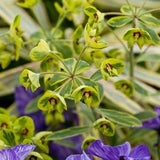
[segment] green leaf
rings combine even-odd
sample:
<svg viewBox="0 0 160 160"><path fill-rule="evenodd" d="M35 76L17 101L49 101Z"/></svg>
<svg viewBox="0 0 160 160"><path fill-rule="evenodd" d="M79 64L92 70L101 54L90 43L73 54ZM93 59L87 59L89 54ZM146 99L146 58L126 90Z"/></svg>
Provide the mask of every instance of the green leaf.
<svg viewBox="0 0 160 160"><path fill-rule="evenodd" d="M160 54L158 53L146 53L144 54L139 56L136 61L139 62L147 61L148 63L148 61L151 62L156 62L160 61Z"/></svg>
<svg viewBox="0 0 160 160"><path fill-rule="evenodd" d="M67 65L65 66L69 66L68 67L71 72L74 70L74 65L75 67L76 62L75 58L68 58L64 60L64 63ZM61 68L63 68L63 71L64 69L67 73L68 72L62 63Z"/></svg>
<svg viewBox="0 0 160 160"><path fill-rule="evenodd" d="M66 102L65 101L63 97L56 93L52 91L49 90L45 92L41 97L38 102L38 108L44 111L46 111L50 112L55 110L61 113L64 111L62 110L67 110Z"/></svg>
<svg viewBox="0 0 160 160"><path fill-rule="evenodd" d="M39 78L39 74L37 74L27 69L24 69L20 76L20 81L23 86L27 89L31 88L31 89L33 92L40 87Z"/></svg>
<svg viewBox="0 0 160 160"><path fill-rule="evenodd" d="M30 58L34 61L39 61L43 60L50 51L48 44L42 39L41 39L37 46L33 48L30 52Z"/></svg>
<svg viewBox="0 0 160 160"><path fill-rule="evenodd" d="M133 7L131 9L129 5L123 5L120 9L121 12L125 14L132 15L132 11Z"/></svg>
<svg viewBox="0 0 160 160"><path fill-rule="evenodd" d="M4 51L0 53L0 63L3 70L4 68L5 70L6 66L7 68L10 63L12 59L11 53L10 55L9 52L6 52Z"/></svg>
<svg viewBox="0 0 160 160"><path fill-rule="evenodd" d="M144 121L149 120L156 117L157 115L157 113L152 110L145 110L145 111L135 114L134 116L138 118L139 120Z"/></svg>
<svg viewBox="0 0 160 160"><path fill-rule="evenodd" d="M97 81L103 78L102 74L100 70L98 70L93 74L92 75L90 78L91 79L94 81Z"/></svg>
<svg viewBox="0 0 160 160"><path fill-rule="evenodd" d="M62 90L61 90L60 94L64 97L66 98L67 97L71 95L73 85L73 81L69 81L69 84L68 82Z"/></svg>
<svg viewBox="0 0 160 160"><path fill-rule="evenodd" d="M133 83L135 90L139 93L144 96L149 96L149 92L143 87L139 84L134 81L133 82Z"/></svg>
<svg viewBox="0 0 160 160"><path fill-rule="evenodd" d="M135 44L133 43L137 43L140 49L142 48L144 44L148 44L148 45L152 44L152 40L149 33L146 31L142 29L136 28L131 28L133 29L129 29L124 35L123 38L126 42L127 40L128 47L130 48Z"/></svg>
<svg viewBox="0 0 160 160"><path fill-rule="evenodd" d="M111 58L110 58L106 60L102 63L101 68L101 72L103 76L104 79L107 80L110 78L108 77L112 77L117 76L123 71L124 67L124 65L122 61L117 59Z"/></svg>
<svg viewBox="0 0 160 160"><path fill-rule="evenodd" d="M127 113L114 110L106 109L96 109L96 111L100 114L101 114L105 117L109 119L109 120L121 125L127 127L131 127L140 126L142 125L140 120L135 117L132 115Z"/></svg>
<svg viewBox="0 0 160 160"><path fill-rule="evenodd" d="M145 25L144 23L140 22L139 23L139 27L143 29L144 30L149 33L149 34L152 39L152 40L155 44L159 44L160 43L160 39L158 34L151 28Z"/></svg>
<svg viewBox="0 0 160 160"><path fill-rule="evenodd" d="M132 18L127 16L118 16L114 17L110 19L107 21L108 25L112 26L113 27L121 27L131 22L132 20Z"/></svg>
<svg viewBox="0 0 160 160"><path fill-rule="evenodd" d="M78 65L76 69L76 74L79 74L89 69L90 68L90 64L85 61L81 60L80 60Z"/></svg>
<svg viewBox="0 0 160 160"><path fill-rule="evenodd" d="M28 106L25 107L25 113L33 113L38 111L39 110L37 106L38 101L40 97L40 96L37 97L33 99L33 100L29 102L30 103L26 105Z"/></svg>
<svg viewBox="0 0 160 160"><path fill-rule="evenodd" d="M69 77L67 76L62 75L58 74L56 74L52 76L49 82L50 85L52 86L64 81Z"/></svg>
<svg viewBox="0 0 160 160"><path fill-rule="evenodd" d="M114 136L115 132L115 127L113 123L108 120L105 119L105 118L101 118L97 120L93 123L94 128L98 129L103 135L108 136Z"/></svg>
<svg viewBox="0 0 160 160"><path fill-rule="evenodd" d="M71 137L82 134L83 133L85 133L90 129L89 126L75 126L77 127L73 127L57 131L53 132L50 136L47 137L47 140L52 141L56 140L60 140Z"/></svg>
<svg viewBox="0 0 160 160"><path fill-rule="evenodd" d="M83 33L83 29L82 25L81 25L77 27L73 34L72 39L72 43L75 53L80 54L83 48L83 43L80 42L81 37L82 39Z"/></svg>
<svg viewBox="0 0 160 160"><path fill-rule="evenodd" d="M31 8L35 6L40 0L23 0L25 1L20 1L15 4L19 5L20 7L27 8Z"/></svg>
<svg viewBox="0 0 160 160"><path fill-rule="evenodd" d="M139 18L145 23L151 25L155 27L159 27L160 25L160 20L150 14L145 14Z"/></svg>

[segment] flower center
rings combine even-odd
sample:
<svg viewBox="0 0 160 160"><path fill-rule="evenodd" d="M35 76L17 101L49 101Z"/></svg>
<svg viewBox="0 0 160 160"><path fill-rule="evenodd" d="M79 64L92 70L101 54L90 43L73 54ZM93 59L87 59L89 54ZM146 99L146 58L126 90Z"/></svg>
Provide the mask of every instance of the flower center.
<svg viewBox="0 0 160 160"><path fill-rule="evenodd" d="M28 134L29 130L26 128L22 130L22 135L24 135L24 136Z"/></svg>
<svg viewBox="0 0 160 160"><path fill-rule="evenodd" d="M53 98L52 96L49 100L50 104L54 104L52 105L57 104L57 99Z"/></svg>
<svg viewBox="0 0 160 160"><path fill-rule="evenodd" d="M124 157L125 156L120 156L120 159L118 160L125 160Z"/></svg>
<svg viewBox="0 0 160 160"><path fill-rule="evenodd" d="M108 124L101 124L100 127L103 128L107 128L105 129L109 128Z"/></svg>
<svg viewBox="0 0 160 160"><path fill-rule="evenodd" d="M141 37L141 33L139 32L135 32L134 31L133 36L139 38Z"/></svg>
<svg viewBox="0 0 160 160"><path fill-rule="evenodd" d="M122 87L126 89L130 88L128 87L130 86L126 83L122 84Z"/></svg>
<svg viewBox="0 0 160 160"><path fill-rule="evenodd" d="M92 39L97 43L96 37L92 36L89 37Z"/></svg>
<svg viewBox="0 0 160 160"><path fill-rule="evenodd" d="M107 66L104 68L105 72L107 72L107 73L113 69L113 66L109 63L105 65Z"/></svg>
<svg viewBox="0 0 160 160"><path fill-rule="evenodd" d="M4 129L8 128L8 124L5 122L4 121L1 125L1 128Z"/></svg>
<svg viewBox="0 0 160 160"><path fill-rule="evenodd" d="M98 20L98 14L97 13L93 13L95 14L93 15L96 20Z"/></svg>
<svg viewBox="0 0 160 160"><path fill-rule="evenodd" d="M91 91L85 91L82 96L88 97L87 98L92 96Z"/></svg>

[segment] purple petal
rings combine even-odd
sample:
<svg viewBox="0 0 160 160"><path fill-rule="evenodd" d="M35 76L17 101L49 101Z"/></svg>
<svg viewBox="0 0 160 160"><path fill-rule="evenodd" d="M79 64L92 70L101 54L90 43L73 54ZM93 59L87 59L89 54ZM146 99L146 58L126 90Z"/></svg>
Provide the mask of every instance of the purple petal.
<svg viewBox="0 0 160 160"><path fill-rule="evenodd" d="M130 143L128 142L126 142L121 145L120 145L113 147L113 148L118 150L119 154L118 152L119 156L118 154L119 157L124 156L128 156L130 152L131 148Z"/></svg>
<svg viewBox="0 0 160 160"><path fill-rule="evenodd" d="M117 148L116 148L106 145L105 145L101 142L103 141L97 140L93 142L92 143L89 148L88 150L89 152L90 153L98 157L103 159L104 160L119 160L119 155L118 157L119 152L118 152Z"/></svg>
<svg viewBox="0 0 160 160"><path fill-rule="evenodd" d="M70 156L65 159L67 160L81 160L81 154L76 154L78 155L70 155Z"/></svg>
<svg viewBox="0 0 160 160"><path fill-rule="evenodd" d="M160 116L160 107L154 107L155 112L156 111L159 116Z"/></svg>
<svg viewBox="0 0 160 160"><path fill-rule="evenodd" d="M133 149L129 155L128 159L129 158L131 159L134 158L134 160L151 160L151 157L148 147L144 145L140 145L138 146L133 148Z"/></svg>
<svg viewBox="0 0 160 160"><path fill-rule="evenodd" d="M36 146L32 145L25 144L27 145L18 145L12 148L12 150L21 158L19 159L23 159L26 158L31 151L34 150Z"/></svg>
<svg viewBox="0 0 160 160"><path fill-rule="evenodd" d="M19 158L15 152L11 149L4 149L0 151L0 160L23 160Z"/></svg>
<svg viewBox="0 0 160 160"><path fill-rule="evenodd" d="M71 155L70 156L65 159L67 160L93 160L89 158L87 154L83 151L83 154Z"/></svg>
<svg viewBox="0 0 160 160"><path fill-rule="evenodd" d="M147 121L145 121L141 124L143 124L143 128L152 129L160 129L160 117L159 116L157 117Z"/></svg>

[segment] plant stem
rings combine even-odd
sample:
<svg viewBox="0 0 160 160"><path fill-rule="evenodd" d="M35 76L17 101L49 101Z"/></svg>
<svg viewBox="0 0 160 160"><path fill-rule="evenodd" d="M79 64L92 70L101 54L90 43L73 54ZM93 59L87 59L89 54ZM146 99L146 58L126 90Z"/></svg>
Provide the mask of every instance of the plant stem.
<svg viewBox="0 0 160 160"><path fill-rule="evenodd" d="M85 51L87 47L88 46L84 46L84 47L79 56L76 63L73 71L73 76L75 74L77 67Z"/></svg>
<svg viewBox="0 0 160 160"><path fill-rule="evenodd" d="M61 62L68 72L68 74L69 72L71 76L72 74L72 73L68 67L64 62L62 58L61 60L61 57L58 56L55 52L56 51L52 51L49 53L51 53Z"/></svg>
<svg viewBox="0 0 160 160"><path fill-rule="evenodd" d="M125 44L124 43L118 36L114 31L115 30L113 30L106 24L107 27L110 32L112 32L115 37L121 44L127 53L129 52Z"/></svg>
<svg viewBox="0 0 160 160"><path fill-rule="evenodd" d="M130 65L129 76L130 80L133 80L134 76L134 59L133 46L130 48L129 55L129 61ZM136 24L136 18L134 18L133 23L133 28L135 28Z"/></svg>
<svg viewBox="0 0 160 160"><path fill-rule="evenodd" d="M56 25L54 29L54 31L52 35L54 37L57 31L64 20L66 16L67 12L64 14L60 15Z"/></svg>

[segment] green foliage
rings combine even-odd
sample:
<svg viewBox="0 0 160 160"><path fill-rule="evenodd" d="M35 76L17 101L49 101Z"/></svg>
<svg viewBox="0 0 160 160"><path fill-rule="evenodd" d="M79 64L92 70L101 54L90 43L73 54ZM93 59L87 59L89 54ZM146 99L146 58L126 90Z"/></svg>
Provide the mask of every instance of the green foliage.
<svg viewBox="0 0 160 160"><path fill-rule="evenodd" d="M101 118L97 120L93 123L94 128L98 129L103 135L108 136L114 136L115 132L115 127L113 123L108 120L105 119L105 118Z"/></svg>
<svg viewBox="0 0 160 160"><path fill-rule="evenodd" d="M133 116L133 115L126 113L114 110L106 109L97 109L96 111L101 114L105 117L109 119L109 120L114 122L118 124L123 126L130 127L140 126L142 125L140 120Z"/></svg>
<svg viewBox="0 0 160 160"><path fill-rule="evenodd" d="M40 87L39 78L39 74L33 72L27 69L25 69L20 76L20 81L22 85L26 88L26 90L31 88L31 89L33 92L39 88Z"/></svg>
<svg viewBox="0 0 160 160"><path fill-rule="evenodd" d="M110 78L108 77L112 77L117 76L123 71L124 67L124 65L122 61L117 59L116 59L111 58L106 60L102 63L101 68L101 72L103 76L104 79L107 80Z"/></svg>
<svg viewBox="0 0 160 160"><path fill-rule="evenodd" d="M49 90L45 92L43 96L39 99L38 104L39 109L43 110L44 111L50 112L55 110L61 113L64 111L62 110L67 110L66 102L65 102L64 98L60 95L52 91L49 91Z"/></svg>
<svg viewBox="0 0 160 160"><path fill-rule="evenodd" d="M145 30L141 29L133 28L135 29L131 29L126 32L123 37L123 39L127 41L128 47L131 48L134 44L134 42L135 44L136 42L141 50L144 44L148 44L148 45L152 44L152 40L149 34Z"/></svg>
<svg viewBox="0 0 160 160"><path fill-rule="evenodd" d="M85 104L89 107L96 107L98 106L100 102L100 98L98 93L97 90L92 87L83 85L74 90L73 94L72 92L72 97L74 97L75 101L78 102L81 100L84 101Z"/></svg>
<svg viewBox="0 0 160 160"><path fill-rule="evenodd" d="M31 8L35 6L40 0L23 0L25 1L20 2L22 1L15 3L21 7L26 8Z"/></svg>
<svg viewBox="0 0 160 160"><path fill-rule="evenodd" d="M87 132L89 130L89 126L75 126L77 127L73 127L69 128L54 132L46 138L48 139L46 140L51 140L51 141L64 139L67 138L82 134L83 133Z"/></svg>
<svg viewBox="0 0 160 160"><path fill-rule="evenodd" d="M114 83L114 84L116 88L117 89L121 90L124 94L130 97L133 96L134 91L134 87L132 83L130 81L126 80L120 80Z"/></svg>

